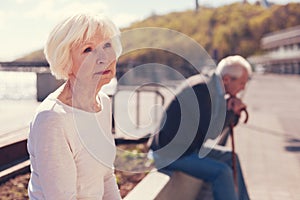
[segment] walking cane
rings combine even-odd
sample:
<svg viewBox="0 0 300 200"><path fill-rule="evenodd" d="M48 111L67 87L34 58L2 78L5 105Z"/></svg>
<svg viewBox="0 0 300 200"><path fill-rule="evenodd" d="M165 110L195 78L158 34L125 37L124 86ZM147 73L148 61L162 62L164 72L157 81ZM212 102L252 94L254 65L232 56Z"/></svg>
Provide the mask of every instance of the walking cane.
<svg viewBox="0 0 300 200"><path fill-rule="evenodd" d="M233 175L234 181L236 192L238 192L238 185L237 174L236 161L235 146L234 137L234 133L233 129L234 125L232 121L230 124L231 146L232 146L232 163ZM247 123L248 119L249 116L247 111L245 107L244 109L241 110L245 112L246 117L244 121L244 123Z"/></svg>

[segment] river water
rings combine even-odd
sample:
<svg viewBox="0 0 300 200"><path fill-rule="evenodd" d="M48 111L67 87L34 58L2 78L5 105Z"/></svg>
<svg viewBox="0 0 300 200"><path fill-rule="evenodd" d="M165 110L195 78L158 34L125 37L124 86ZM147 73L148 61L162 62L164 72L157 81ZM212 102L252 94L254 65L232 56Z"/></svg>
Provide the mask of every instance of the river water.
<svg viewBox="0 0 300 200"><path fill-rule="evenodd" d="M31 72L0 72L0 136L5 134L28 126L34 114L37 107L40 103L36 101L36 74ZM140 96L140 103L136 102L136 93L131 90L121 90L115 95L113 104L114 108L114 118L116 120L116 134L119 138L124 136L129 138L142 137L149 132L153 132L155 124L157 123L162 113L162 109L158 107L161 103L163 97L159 96L155 96L155 93L143 92ZM107 86L105 92L109 93L117 87L112 88ZM163 96L167 96L168 90L162 90ZM164 99L165 103L170 99ZM138 103L140 108L136 108ZM138 114L140 118L136 118Z"/></svg>
<svg viewBox="0 0 300 200"><path fill-rule="evenodd" d="M24 127L28 125L34 113L36 108L39 104L36 100L36 74L31 72L5 72L1 71L0 74L0 125L0 135L12 131L17 130Z"/></svg>

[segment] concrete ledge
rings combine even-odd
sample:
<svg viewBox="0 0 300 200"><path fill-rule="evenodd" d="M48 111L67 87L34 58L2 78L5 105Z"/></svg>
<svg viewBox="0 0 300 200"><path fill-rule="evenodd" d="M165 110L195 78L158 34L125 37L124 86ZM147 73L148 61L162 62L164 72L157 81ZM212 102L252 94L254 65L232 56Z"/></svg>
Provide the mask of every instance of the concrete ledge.
<svg viewBox="0 0 300 200"><path fill-rule="evenodd" d="M126 200L139 200L143 199L144 200L153 200L169 181L170 177L166 175L155 170L152 170L131 192L123 199Z"/></svg>
<svg viewBox="0 0 300 200"><path fill-rule="evenodd" d="M148 200L183 200L181 199L188 200L211 200L213 199L212 195L211 190L208 185L201 180L195 178L184 173L177 171L173 173L171 177L155 170L150 172L123 200L141 200L139 199Z"/></svg>
<svg viewBox="0 0 300 200"><path fill-rule="evenodd" d="M200 195L201 188L203 184L203 180L197 179L182 172L176 171L172 173L172 175L170 180L160 192L155 199L156 200L183 200L181 199L188 200L196 200Z"/></svg>
<svg viewBox="0 0 300 200"><path fill-rule="evenodd" d="M29 126L27 126L22 128L21 128L17 130L11 131L7 133L3 134L0 135L0 148L2 148L18 142L27 140L29 131Z"/></svg>

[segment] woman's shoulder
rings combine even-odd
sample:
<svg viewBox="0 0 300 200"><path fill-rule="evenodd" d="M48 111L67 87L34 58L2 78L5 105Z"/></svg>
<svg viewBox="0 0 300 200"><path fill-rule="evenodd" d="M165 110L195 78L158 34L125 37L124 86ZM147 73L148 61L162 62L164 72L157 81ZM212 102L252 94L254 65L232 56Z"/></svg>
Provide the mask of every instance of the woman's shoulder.
<svg viewBox="0 0 300 200"><path fill-rule="evenodd" d="M40 120L44 121L44 120L49 122L49 123L53 121L60 122L61 120L61 119L66 112L59 106L55 100L56 99L45 99L39 106L36 111L35 118L34 116L34 121L39 120L40 122Z"/></svg>

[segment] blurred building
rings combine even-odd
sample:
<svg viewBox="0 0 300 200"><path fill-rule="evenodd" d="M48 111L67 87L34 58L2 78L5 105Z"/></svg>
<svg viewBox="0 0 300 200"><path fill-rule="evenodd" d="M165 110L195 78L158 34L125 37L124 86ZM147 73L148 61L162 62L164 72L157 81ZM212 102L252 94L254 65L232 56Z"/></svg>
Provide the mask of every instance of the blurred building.
<svg viewBox="0 0 300 200"><path fill-rule="evenodd" d="M276 73L295 74L300 74L300 26L296 26L290 28L279 31L273 32L266 35L261 39L261 48L264 50L265 54L261 56L254 56L247 58L255 67L256 71L263 71Z"/></svg>

